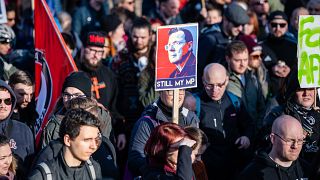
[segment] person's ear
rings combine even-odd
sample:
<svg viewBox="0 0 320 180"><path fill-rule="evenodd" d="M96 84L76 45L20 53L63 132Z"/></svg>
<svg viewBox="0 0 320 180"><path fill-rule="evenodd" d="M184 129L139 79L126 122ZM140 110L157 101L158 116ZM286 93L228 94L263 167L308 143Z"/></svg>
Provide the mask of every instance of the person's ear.
<svg viewBox="0 0 320 180"><path fill-rule="evenodd" d="M193 41L189 41L188 43L187 41L188 51L190 51L192 50Z"/></svg>
<svg viewBox="0 0 320 180"><path fill-rule="evenodd" d="M64 135L63 139L64 143L67 147L71 146L71 139L69 135L67 134L65 135Z"/></svg>
<svg viewBox="0 0 320 180"><path fill-rule="evenodd" d="M271 143L274 144L274 142L275 136L272 132L269 136Z"/></svg>

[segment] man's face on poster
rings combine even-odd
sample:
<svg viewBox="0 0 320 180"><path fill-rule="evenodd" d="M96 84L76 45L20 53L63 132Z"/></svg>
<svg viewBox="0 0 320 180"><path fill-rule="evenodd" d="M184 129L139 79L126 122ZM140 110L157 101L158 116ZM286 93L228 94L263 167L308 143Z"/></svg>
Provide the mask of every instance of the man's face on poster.
<svg viewBox="0 0 320 180"><path fill-rule="evenodd" d="M185 39L185 35L183 31L178 31L169 35L169 38L168 43L166 46L166 50L168 51L169 61L174 64L177 64L182 62L184 54L185 55L191 49L192 43L193 42L189 42L187 43Z"/></svg>

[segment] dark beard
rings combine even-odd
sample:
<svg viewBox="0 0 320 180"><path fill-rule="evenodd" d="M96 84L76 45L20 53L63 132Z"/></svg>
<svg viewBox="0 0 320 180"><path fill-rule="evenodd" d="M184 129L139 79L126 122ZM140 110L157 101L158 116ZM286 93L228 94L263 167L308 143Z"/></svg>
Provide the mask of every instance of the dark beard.
<svg viewBox="0 0 320 180"><path fill-rule="evenodd" d="M97 65L92 65L87 62L87 60L84 60L83 64L86 69L90 71L95 71L102 66L102 61L100 60Z"/></svg>

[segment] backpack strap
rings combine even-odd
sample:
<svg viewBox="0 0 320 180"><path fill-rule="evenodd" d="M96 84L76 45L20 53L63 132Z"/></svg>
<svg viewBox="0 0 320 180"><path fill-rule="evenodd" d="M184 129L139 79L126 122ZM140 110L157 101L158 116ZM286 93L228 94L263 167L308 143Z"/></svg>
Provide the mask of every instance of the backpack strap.
<svg viewBox="0 0 320 180"><path fill-rule="evenodd" d="M46 175L46 179L48 180L52 180L53 178L52 177L52 173L48 165L44 162L41 163L37 165L42 168L44 171Z"/></svg>
<svg viewBox="0 0 320 180"><path fill-rule="evenodd" d="M240 110L241 102L239 97L238 97L232 93L228 91L227 90L227 94L236 110L238 113Z"/></svg>
<svg viewBox="0 0 320 180"><path fill-rule="evenodd" d="M90 172L92 177L92 180L96 180L96 173L92 162L89 158L87 161L87 163L89 167Z"/></svg>

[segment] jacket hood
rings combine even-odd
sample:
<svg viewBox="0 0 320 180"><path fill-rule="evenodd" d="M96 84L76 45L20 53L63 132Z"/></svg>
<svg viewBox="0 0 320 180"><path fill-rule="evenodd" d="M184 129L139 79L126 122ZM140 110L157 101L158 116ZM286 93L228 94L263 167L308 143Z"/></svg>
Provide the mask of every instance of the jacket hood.
<svg viewBox="0 0 320 180"><path fill-rule="evenodd" d="M5 81L1 80L0 81L0 87L2 87L8 90L11 96L12 104L11 110L10 113L6 119L2 120L2 122L3 122L8 119L10 119L11 116L16 105L16 97L12 89L11 88Z"/></svg>

